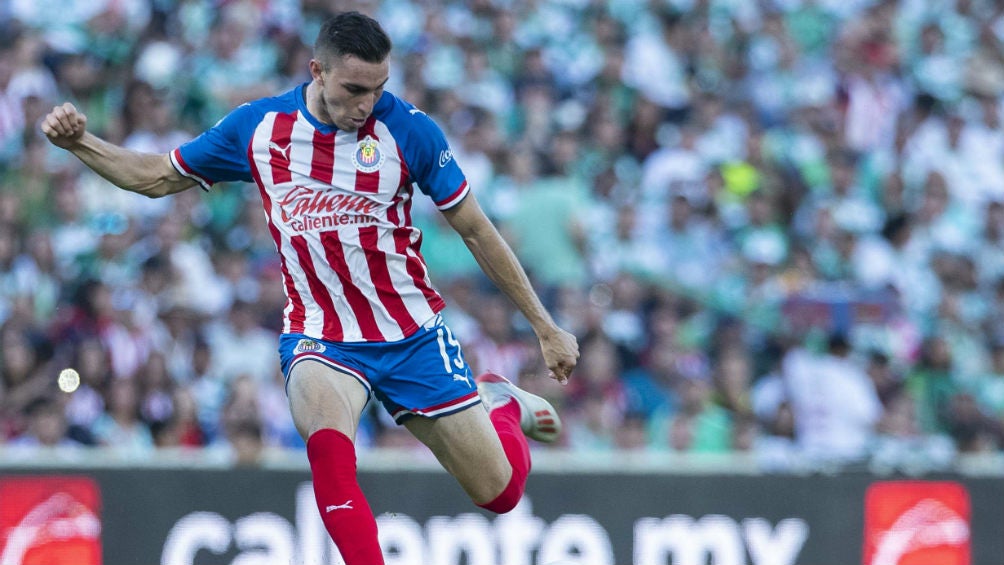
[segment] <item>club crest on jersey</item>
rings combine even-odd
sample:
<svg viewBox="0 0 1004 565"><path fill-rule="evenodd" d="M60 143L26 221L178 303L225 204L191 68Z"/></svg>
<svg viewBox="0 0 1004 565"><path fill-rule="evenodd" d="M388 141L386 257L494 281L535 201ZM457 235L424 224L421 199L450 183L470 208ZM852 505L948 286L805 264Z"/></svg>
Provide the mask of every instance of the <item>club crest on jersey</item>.
<svg viewBox="0 0 1004 565"><path fill-rule="evenodd" d="M305 353L319 353L325 351L326 346L316 341L309 339L300 339L298 342L294 350L294 355Z"/></svg>
<svg viewBox="0 0 1004 565"><path fill-rule="evenodd" d="M353 164L358 171L365 173L371 173L379 170L384 163L386 157L379 147L379 141L368 135L364 139L358 142L356 150L352 155L351 159Z"/></svg>

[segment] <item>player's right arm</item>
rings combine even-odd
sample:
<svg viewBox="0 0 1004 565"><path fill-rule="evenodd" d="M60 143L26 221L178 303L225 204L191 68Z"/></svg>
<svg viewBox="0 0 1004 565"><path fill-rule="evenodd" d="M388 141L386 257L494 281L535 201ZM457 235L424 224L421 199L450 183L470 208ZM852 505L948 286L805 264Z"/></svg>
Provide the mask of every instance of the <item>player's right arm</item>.
<svg viewBox="0 0 1004 565"><path fill-rule="evenodd" d="M51 143L72 153L88 167L118 187L153 198L157 198L186 190L197 185L194 180L183 175L174 168L169 156L137 152L109 143L86 131L87 117L70 103L55 107L42 121L41 129Z"/></svg>

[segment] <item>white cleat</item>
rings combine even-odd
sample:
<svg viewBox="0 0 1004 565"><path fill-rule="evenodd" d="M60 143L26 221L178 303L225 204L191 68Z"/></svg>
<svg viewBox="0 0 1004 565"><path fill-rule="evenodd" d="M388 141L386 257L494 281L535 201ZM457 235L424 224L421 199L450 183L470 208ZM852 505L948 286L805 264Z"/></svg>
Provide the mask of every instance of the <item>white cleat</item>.
<svg viewBox="0 0 1004 565"><path fill-rule="evenodd" d="M552 443L558 439L562 426L560 418L551 403L541 397L528 392L521 389L502 376L492 373L486 373L475 378L479 393L489 410L504 405L511 399L515 400L520 408L521 418L520 424L522 430L527 437L543 443Z"/></svg>

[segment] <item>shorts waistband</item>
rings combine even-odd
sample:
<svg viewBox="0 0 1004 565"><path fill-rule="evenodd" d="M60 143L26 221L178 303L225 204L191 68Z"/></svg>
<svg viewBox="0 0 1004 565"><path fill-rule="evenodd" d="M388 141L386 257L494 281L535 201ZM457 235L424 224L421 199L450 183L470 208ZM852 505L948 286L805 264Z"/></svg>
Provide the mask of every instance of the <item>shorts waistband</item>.
<svg viewBox="0 0 1004 565"><path fill-rule="evenodd" d="M422 327L426 329L432 329L443 324L442 314L437 313L423 324L422 323Z"/></svg>

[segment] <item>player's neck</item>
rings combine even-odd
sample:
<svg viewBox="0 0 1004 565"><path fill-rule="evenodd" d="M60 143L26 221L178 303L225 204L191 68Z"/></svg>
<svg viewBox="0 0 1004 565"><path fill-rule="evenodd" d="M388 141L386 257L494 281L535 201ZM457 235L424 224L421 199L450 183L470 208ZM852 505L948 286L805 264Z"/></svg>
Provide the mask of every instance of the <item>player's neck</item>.
<svg viewBox="0 0 1004 565"><path fill-rule="evenodd" d="M312 81L306 85L304 92L304 99L308 112L317 120L325 124L334 125L333 121L324 107L320 89L315 82Z"/></svg>

